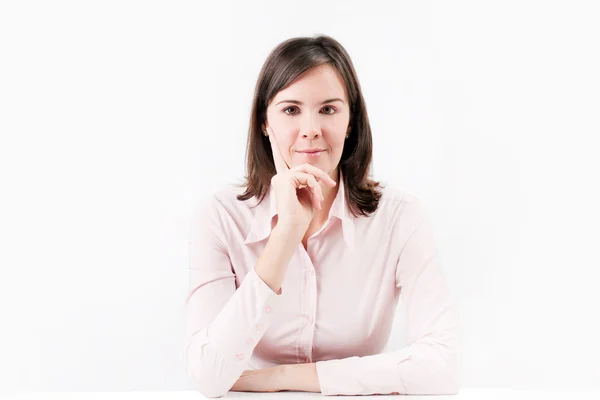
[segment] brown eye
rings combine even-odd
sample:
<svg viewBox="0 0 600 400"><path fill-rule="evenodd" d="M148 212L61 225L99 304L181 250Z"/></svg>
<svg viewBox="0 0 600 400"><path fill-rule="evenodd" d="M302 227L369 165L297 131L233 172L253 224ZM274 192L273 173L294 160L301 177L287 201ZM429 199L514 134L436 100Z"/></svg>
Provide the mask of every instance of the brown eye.
<svg viewBox="0 0 600 400"><path fill-rule="evenodd" d="M330 106L326 106L322 109L324 110L326 109L330 109L333 111L331 112L325 112L325 114L330 115L335 113L335 108Z"/></svg>
<svg viewBox="0 0 600 400"><path fill-rule="evenodd" d="M288 110L295 109L295 107L288 107L284 109L283 112L289 115L293 115L295 114L291 114L287 112Z"/></svg>

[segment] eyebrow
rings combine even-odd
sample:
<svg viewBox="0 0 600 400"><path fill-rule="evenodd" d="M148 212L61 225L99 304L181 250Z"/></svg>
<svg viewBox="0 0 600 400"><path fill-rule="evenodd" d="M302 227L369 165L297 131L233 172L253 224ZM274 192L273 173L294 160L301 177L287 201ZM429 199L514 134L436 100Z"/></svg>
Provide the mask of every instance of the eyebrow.
<svg viewBox="0 0 600 400"><path fill-rule="evenodd" d="M279 102L275 105L278 105L282 103L293 103L299 105L303 105L303 103L297 100L283 100ZM330 102L341 101L343 104L344 102L342 99L338 98L332 98L334 99L329 99L322 102L321 104L332 103Z"/></svg>

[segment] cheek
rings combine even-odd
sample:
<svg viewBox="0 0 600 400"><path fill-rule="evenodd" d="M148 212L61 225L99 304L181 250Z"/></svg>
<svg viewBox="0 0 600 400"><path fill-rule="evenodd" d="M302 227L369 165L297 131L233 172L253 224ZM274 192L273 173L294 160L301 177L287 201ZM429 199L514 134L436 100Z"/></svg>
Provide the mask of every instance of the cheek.
<svg viewBox="0 0 600 400"><path fill-rule="evenodd" d="M340 151L342 151L345 144L345 135L336 135L336 137L331 139L330 142L331 147L336 151L342 152Z"/></svg>
<svg viewBox="0 0 600 400"><path fill-rule="evenodd" d="M294 144L292 140L291 141L291 136L286 134L287 133L280 133L280 137L278 141L278 145L282 154L284 158L288 161L292 158L294 153L293 148Z"/></svg>
<svg viewBox="0 0 600 400"><path fill-rule="evenodd" d="M267 110L267 120L269 125L274 132L276 137L280 138L279 137L285 134L286 125L284 119L274 110Z"/></svg>

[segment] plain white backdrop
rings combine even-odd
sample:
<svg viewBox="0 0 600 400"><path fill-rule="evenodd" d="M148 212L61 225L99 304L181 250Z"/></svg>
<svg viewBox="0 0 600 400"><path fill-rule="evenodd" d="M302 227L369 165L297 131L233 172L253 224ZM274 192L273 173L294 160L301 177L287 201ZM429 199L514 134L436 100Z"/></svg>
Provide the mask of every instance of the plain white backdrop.
<svg viewBox="0 0 600 400"><path fill-rule="evenodd" d="M0 6L0 390L49 391L189 390L182 357L184 301L187 289L187 238L192 207L215 189L242 180L251 100L257 75L269 51L286 38L324 33L337 38L351 55L364 92L374 137L373 177L395 185L424 199L436 231L443 267L465 324L463 387L545 388L600 387L600 289L600 232L600 106L599 13L594 1L293 1L120 1L4 1ZM402 314L398 314L388 349L398 349Z"/></svg>

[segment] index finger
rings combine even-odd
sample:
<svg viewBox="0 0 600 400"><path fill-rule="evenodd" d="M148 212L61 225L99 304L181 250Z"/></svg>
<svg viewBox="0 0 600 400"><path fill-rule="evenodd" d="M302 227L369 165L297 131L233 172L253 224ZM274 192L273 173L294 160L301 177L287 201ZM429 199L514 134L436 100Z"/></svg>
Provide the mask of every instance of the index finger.
<svg viewBox="0 0 600 400"><path fill-rule="evenodd" d="M275 138L271 129L268 127L266 128L273 152L273 156L276 169L277 173L280 173L290 169L283 157L280 151Z"/></svg>

